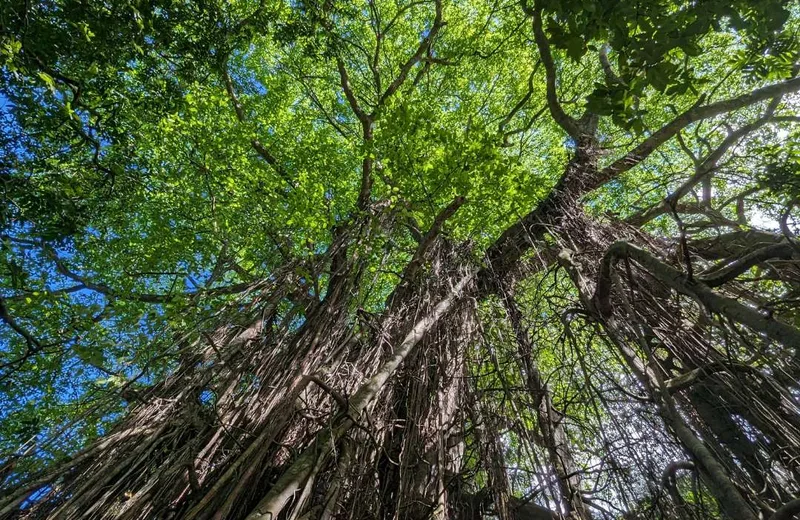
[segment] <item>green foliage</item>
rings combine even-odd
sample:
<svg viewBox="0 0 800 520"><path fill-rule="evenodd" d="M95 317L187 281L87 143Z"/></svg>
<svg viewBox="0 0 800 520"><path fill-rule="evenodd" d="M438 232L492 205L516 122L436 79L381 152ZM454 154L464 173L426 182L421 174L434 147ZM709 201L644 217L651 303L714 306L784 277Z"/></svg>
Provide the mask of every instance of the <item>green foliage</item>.
<svg viewBox="0 0 800 520"><path fill-rule="evenodd" d="M562 2L542 2L546 10L552 9L554 15L547 28L553 45L563 50L572 61L580 62L586 54L608 44L613 51L612 58L617 68L617 78L597 83L587 99L587 108L600 115L612 115L619 126L640 134L644 131L639 101L648 87L669 97L683 96L688 92L696 95L703 82L703 73L696 70L709 62L708 52L723 33L727 38L726 52L735 51L727 57L752 77L776 79L789 77L797 54L796 30L786 24L790 16L789 7L781 0L747 1L736 2L712 0L691 3L666 1L628 2L582 0Z"/></svg>
<svg viewBox="0 0 800 520"><path fill-rule="evenodd" d="M390 237L379 229L355 252L364 253L369 281L358 304L379 311L417 245L406 230L413 222L424 234L444 207L459 195L468 201L444 226L454 240L472 242L476 256L547 195L575 151L545 107L545 78L528 19L520 6L471 1L445 2L441 32L408 69L405 81L388 98L384 94L432 27L433 3L377 1L382 26L377 31L367 3L131 0L108 2L11 0L0 5L0 177L2 181L0 297L9 314L0 331L0 453L14 453L28 438L43 437L73 420L82 424L66 444L47 448L41 460L62 457L103 431L126 406L119 389L154 382L174 367L181 333L195 339L197 329L214 318L234 320L251 296L221 290L268 277L291 262L316 296L324 295L330 274L317 262L334 240L334 229L359 218L357 202L365 159L374 165L371 203L401 223ZM613 0L541 1L559 75L558 95L569 112L584 108L600 118L601 145L612 152L649 133L707 96L735 95L754 85L789 77L798 54L796 8L778 0L620 2ZM693 165L672 142L657 167L642 166L603 188L589 203L594 213L619 215L661 200L665 187ZM797 148L763 144L756 153L773 158L758 182L772 189L772 202L799 196ZM373 120L369 140L344 91L337 61L348 71L353 97ZM690 148L702 150L724 139L724 129L704 127L703 136L686 136ZM616 79L605 76L596 56L605 44ZM540 357L546 370L557 365L556 353L546 350ZM723 181L717 191L730 195L743 186ZM753 118L752 107L736 115L744 122ZM541 333L554 341L555 328ZM254 142L272 154L268 160Z"/></svg>

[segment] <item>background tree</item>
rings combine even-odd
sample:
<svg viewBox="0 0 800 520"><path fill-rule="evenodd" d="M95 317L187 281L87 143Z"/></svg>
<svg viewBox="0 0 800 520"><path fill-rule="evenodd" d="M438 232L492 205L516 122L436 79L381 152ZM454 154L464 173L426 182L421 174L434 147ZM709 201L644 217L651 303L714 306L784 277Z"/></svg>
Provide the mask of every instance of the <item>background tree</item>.
<svg viewBox="0 0 800 520"><path fill-rule="evenodd" d="M537 2L366 1L362 3L244 2L10 2L1 7L3 158L0 414L0 518L502 518L789 518L799 510L800 437L797 207L798 5L779 1Z"/></svg>

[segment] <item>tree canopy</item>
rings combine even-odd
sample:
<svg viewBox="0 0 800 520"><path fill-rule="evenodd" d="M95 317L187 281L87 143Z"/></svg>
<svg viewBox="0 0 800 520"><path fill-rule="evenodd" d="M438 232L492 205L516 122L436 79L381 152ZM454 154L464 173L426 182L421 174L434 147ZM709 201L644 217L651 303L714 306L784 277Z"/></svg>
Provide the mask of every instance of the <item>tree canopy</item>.
<svg viewBox="0 0 800 520"><path fill-rule="evenodd" d="M800 243L795 235L800 221L800 3L780 0L558 0L366 0L362 2L253 0L123 0L112 2L11 0L0 5L0 181L0 518L521 518L791 518L800 508Z"/></svg>

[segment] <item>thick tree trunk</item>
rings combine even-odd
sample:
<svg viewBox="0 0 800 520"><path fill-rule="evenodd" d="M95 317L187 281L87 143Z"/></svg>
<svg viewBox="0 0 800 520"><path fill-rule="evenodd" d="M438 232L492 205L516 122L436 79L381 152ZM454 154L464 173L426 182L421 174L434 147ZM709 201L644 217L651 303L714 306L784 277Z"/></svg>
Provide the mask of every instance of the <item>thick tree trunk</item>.
<svg viewBox="0 0 800 520"><path fill-rule="evenodd" d="M648 337L656 338L675 351L691 342L671 343L657 333L659 310L624 299L649 283L651 300L674 309L668 298L675 290L778 341L791 342L800 337L792 326L767 318L685 277L674 267L619 240L624 239L655 248L659 245L627 225L601 225L584 216L579 199L602 183L591 140L582 143L555 189L538 207L507 230L487 252L485 267L477 273L467 256L438 236L442 223L461 203L457 200L443 212L423 238L381 315L372 319L356 312L364 252L374 232L392 233L379 213L337 229L329 253L330 277L324 301L291 301L302 308L302 321L278 312L279 302L290 300L288 287L298 287L290 266L265 293L264 302L253 307L248 330L243 333L228 325L184 348L181 368L146 394L117 428L82 455L0 502L0 515L10 516L35 490L46 490L27 514L52 518L193 518L297 519L319 514L333 519L344 509L355 519L378 514L385 519L470 518L492 501L500 518L545 518L554 514L533 504L516 504L499 472L503 457L494 427L486 428L480 443L492 477L488 498L459 487L468 386L463 382L465 355L476 325L475 300L498 292L503 298L515 334L526 387L534 401L539 430L568 515L582 520L592 518L582 496L581 478L564 424L538 371L517 305L504 289L513 285L521 260L550 234L568 265L587 312L601 322L659 408L665 422L688 453L725 512L735 519L752 520L756 516L726 468L687 422L667 381L675 375L661 367ZM731 427L730 416L722 420L695 404L700 419L747 464L756 464L758 457L735 442L720 426ZM639 285L613 290L612 262L623 256L636 262ZM681 360L685 368L697 368L704 361L718 361L692 347ZM779 436L774 428L764 433L780 443L794 443L792 436ZM733 401L715 394L707 395L710 407ZM549 251L530 263L552 262L558 255ZM213 407L202 401L205 391L215 395ZM766 417L752 415L751 423L763 426Z"/></svg>

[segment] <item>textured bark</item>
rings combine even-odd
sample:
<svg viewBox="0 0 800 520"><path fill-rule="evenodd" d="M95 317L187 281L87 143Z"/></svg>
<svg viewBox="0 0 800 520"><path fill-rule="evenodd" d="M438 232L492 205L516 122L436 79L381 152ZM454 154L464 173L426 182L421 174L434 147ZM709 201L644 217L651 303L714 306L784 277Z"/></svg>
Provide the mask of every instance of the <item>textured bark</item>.
<svg viewBox="0 0 800 520"><path fill-rule="evenodd" d="M614 262L609 259L624 258L626 252L635 248L626 242L586 243L591 241L591 235L587 238L578 237L571 241L581 243L584 250L607 251L603 261L585 259L580 265L576 265L571 254L561 255L561 261L567 266L587 309L595 313L619 348L632 371L639 379L658 405L663 419L695 462L704 481L717 499L724 512L732 518L752 520L756 518L754 510L733 483L731 473L717 458L713 452L690 427L684 417L665 382L665 375L656 368L662 365L653 358L652 349L645 333L651 319L664 320L658 314L658 296L650 295L655 305L634 308L626 295L629 289L613 290L621 284L619 277L611 268ZM651 259L650 254L631 255L631 259L643 266L646 273L670 288L681 291L683 285L673 280L683 280L681 273L660 261L639 261L639 257ZM682 361L690 365L702 362L694 348L690 331L674 334L672 338L660 338L678 344L687 341L682 348L687 357ZM648 357L643 364L639 359L637 352L625 344L631 340ZM652 282L642 279L635 283L651 291L657 291ZM714 407L725 406L718 393L710 397ZM589 280L593 277L599 281L593 292ZM617 305L611 305L612 296L616 291ZM670 308L671 304L666 300L661 304L666 308ZM741 426L737 426L737 435L742 435ZM662 275L670 272L671 278ZM730 421L729 414L724 420ZM715 419L709 416L710 423ZM720 424L718 415L716 425ZM657 268L653 274L654 264Z"/></svg>
<svg viewBox="0 0 800 520"><path fill-rule="evenodd" d="M641 265L653 276L671 288L682 294L693 297L713 312L721 314L752 329L788 346L800 345L800 330L787 324L766 317L736 301L713 292L701 282L692 280L676 269L660 261L648 253L622 240L610 246L604 257L600 276L592 303L602 315L608 315L610 311L609 297L611 286L611 267L620 258L631 258Z"/></svg>

